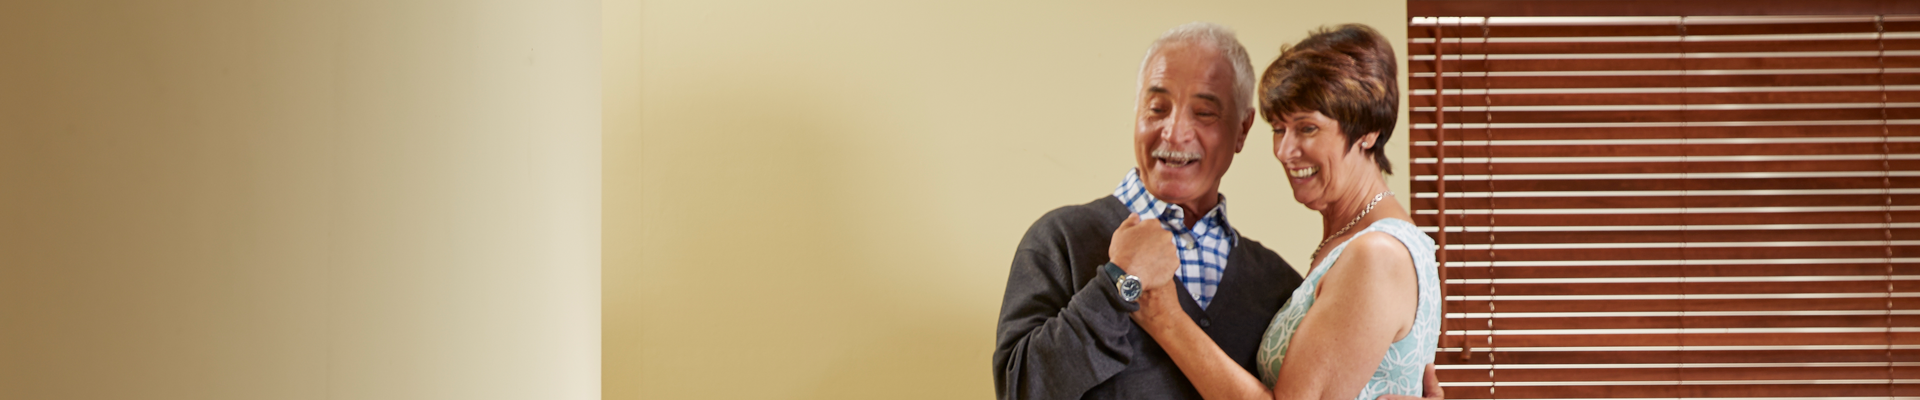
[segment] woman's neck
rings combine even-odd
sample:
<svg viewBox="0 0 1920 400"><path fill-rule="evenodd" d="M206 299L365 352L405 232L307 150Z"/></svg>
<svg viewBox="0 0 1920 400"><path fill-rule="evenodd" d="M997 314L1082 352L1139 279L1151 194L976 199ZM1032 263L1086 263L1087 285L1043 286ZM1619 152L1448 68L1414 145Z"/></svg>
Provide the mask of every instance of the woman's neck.
<svg viewBox="0 0 1920 400"><path fill-rule="evenodd" d="M1354 223L1356 217L1361 217L1370 204L1382 193L1388 191L1387 186L1377 178L1370 178L1366 183L1358 185L1355 189L1345 191L1338 196L1338 200L1331 202L1321 212L1323 219L1323 240L1330 239L1340 234L1343 227L1348 227L1350 223Z"/></svg>

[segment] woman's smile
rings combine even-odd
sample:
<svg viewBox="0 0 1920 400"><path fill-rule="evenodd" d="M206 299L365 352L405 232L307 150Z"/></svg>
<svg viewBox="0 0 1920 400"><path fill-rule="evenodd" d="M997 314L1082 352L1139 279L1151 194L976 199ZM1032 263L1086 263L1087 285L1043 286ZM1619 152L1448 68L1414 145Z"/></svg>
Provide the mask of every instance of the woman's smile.
<svg viewBox="0 0 1920 400"><path fill-rule="evenodd" d="M1299 179L1307 178L1313 176L1319 172L1319 167L1304 167L1295 169L1289 168L1286 172L1289 177Z"/></svg>

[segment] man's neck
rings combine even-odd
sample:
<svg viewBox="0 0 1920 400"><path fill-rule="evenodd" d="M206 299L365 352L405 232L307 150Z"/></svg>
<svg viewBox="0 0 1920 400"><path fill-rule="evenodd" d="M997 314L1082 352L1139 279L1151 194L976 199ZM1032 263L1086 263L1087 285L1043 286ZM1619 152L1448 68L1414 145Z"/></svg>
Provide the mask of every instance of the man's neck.
<svg viewBox="0 0 1920 400"><path fill-rule="evenodd" d="M1182 221L1185 229L1192 230L1203 216L1212 211L1218 204L1220 196L1216 193L1212 193L1201 197L1208 200L1198 200L1188 203L1174 203L1180 207L1183 214Z"/></svg>

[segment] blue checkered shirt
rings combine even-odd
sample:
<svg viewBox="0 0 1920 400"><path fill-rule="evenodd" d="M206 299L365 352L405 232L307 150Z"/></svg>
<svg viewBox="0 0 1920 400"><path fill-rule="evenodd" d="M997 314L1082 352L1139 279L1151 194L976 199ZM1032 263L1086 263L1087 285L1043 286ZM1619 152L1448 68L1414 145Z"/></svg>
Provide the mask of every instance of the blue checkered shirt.
<svg viewBox="0 0 1920 400"><path fill-rule="evenodd" d="M1215 208L1203 216L1190 231L1185 227L1184 212L1180 206L1161 201L1145 190L1139 171L1135 168L1131 170L1112 194L1134 214L1159 220L1162 227L1171 233L1182 265L1176 272L1176 279L1185 286L1201 308L1205 309L1216 294L1232 246L1237 243L1238 236L1226 220L1224 195Z"/></svg>

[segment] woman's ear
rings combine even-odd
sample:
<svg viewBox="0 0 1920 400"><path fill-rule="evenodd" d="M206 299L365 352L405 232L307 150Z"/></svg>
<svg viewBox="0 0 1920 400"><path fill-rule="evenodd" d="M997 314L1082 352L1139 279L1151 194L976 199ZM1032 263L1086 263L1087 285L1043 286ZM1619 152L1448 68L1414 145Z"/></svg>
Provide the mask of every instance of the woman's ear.
<svg viewBox="0 0 1920 400"><path fill-rule="evenodd" d="M1364 154L1366 150L1374 148L1378 144L1377 141L1379 134L1378 132L1373 132L1362 136L1362 137L1354 143Z"/></svg>

